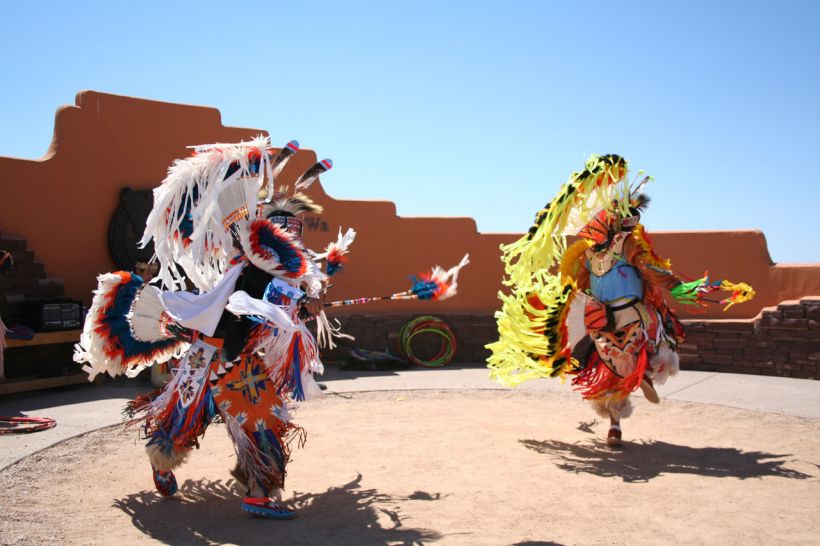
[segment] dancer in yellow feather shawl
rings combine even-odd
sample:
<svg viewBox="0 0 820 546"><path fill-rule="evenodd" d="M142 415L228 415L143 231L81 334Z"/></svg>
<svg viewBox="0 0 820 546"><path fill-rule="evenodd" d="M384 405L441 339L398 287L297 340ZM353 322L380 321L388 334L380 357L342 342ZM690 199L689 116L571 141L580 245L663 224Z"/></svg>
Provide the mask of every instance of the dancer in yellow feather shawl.
<svg viewBox="0 0 820 546"><path fill-rule="evenodd" d="M487 363L493 379L511 387L527 380L545 377L571 377L573 385L601 416L610 418L608 445L621 444L620 420L631 413L630 393L640 388L649 401L656 403L660 400L653 386L678 371L677 345L685 339L682 326L664 299L662 288L683 304L704 305L703 295L718 290L731 290L733 295L720 303L736 304L752 298L755 292L748 285L702 279L685 283L671 271L671 263L657 256L639 219L649 199L639 192L649 177L631 185L627 178L627 162L617 155L591 156L582 171L573 174L550 203L536 215L535 223L523 238L501 248L509 294L499 293L503 308L496 313L500 340L486 346L493 352ZM567 235L577 235L579 240L567 247Z"/></svg>

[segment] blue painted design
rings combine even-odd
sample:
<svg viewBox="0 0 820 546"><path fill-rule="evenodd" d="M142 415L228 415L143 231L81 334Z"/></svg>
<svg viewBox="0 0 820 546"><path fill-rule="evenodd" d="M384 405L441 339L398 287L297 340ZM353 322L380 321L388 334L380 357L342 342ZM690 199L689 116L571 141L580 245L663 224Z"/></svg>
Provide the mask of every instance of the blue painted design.
<svg viewBox="0 0 820 546"><path fill-rule="evenodd" d="M596 275L590 271L590 285L592 296L605 304L622 298L643 298L643 282L637 270L624 261L618 260L608 272L601 276Z"/></svg>
<svg viewBox="0 0 820 546"><path fill-rule="evenodd" d="M295 300L297 301L306 294L301 290L288 284L287 282L274 278L267 285L263 296L264 300L277 305L285 305Z"/></svg>
<svg viewBox="0 0 820 546"><path fill-rule="evenodd" d="M263 296L265 301L278 305L284 301L282 300L283 292L279 284L271 281L267 285Z"/></svg>

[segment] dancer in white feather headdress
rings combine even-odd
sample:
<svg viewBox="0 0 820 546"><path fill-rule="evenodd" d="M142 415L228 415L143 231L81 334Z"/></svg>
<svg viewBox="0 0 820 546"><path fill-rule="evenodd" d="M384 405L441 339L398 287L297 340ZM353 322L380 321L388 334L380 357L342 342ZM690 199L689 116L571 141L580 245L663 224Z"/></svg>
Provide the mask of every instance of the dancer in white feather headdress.
<svg viewBox="0 0 820 546"><path fill-rule="evenodd" d="M123 272L102 275L75 357L92 378L99 373L134 375L146 366L176 358L180 361L171 382L153 399L138 401L132 409L141 412L155 484L160 493L169 497L178 490L173 470L182 463L214 418L224 420L237 454L237 471L249 488L241 507L254 515L285 520L296 514L280 500L292 440L303 440L303 430L291 421L291 405L320 393L312 375L323 371L317 346L322 343L333 346L332 336L339 335L324 316L322 298L328 276L337 270L356 234L349 229L321 255L307 250L302 243L300 213L321 213L321 208L301 192L333 165L328 159L316 163L289 188L275 184L276 177L299 148L294 140L277 152L271 149L267 138L260 137L250 142L196 146L192 157L176 161L161 185L154 190L154 202L141 244L153 242L159 267L156 286L148 285L133 273ZM308 316L316 317L317 335L315 339L304 323Z"/></svg>

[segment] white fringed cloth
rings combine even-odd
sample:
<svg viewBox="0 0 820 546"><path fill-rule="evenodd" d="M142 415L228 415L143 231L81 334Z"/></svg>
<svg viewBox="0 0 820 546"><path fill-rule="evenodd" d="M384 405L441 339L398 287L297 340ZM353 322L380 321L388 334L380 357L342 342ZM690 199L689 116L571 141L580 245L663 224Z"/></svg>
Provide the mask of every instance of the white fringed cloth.
<svg viewBox="0 0 820 546"><path fill-rule="evenodd" d="M182 326L196 330L208 336L213 336L223 311L229 298L234 291L237 280L243 269L243 266L235 266L228 270L220 281L212 290L199 294L184 291L170 292L161 292L160 298L167 312Z"/></svg>

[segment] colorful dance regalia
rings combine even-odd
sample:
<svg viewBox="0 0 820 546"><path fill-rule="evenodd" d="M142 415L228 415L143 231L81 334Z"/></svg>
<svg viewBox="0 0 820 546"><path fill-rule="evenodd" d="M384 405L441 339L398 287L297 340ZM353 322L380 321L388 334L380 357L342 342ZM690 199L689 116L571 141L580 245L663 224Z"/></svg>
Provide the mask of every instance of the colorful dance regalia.
<svg viewBox="0 0 820 546"><path fill-rule="evenodd" d="M487 360L493 379L511 387L530 379L545 377L567 377L602 417L610 417L612 424L608 440L612 446L620 443L620 418L628 417L632 410L628 395L640 387L650 402L660 401L653 387L679 371L678 346L684 339L683 327L664 299L663 288L684 304L704 304L703 295L718 290L733 290L732 296L722 302L731 305L750 299L755 293L748 285L709 281L707 277L685 284L671 270L670 262L657 257L639 218L649 199L638 192L650 178L646 177L632 189L627 179L627 162L617 155L591 156L582 172L574 173L555 198L537 214L535 224L523 238L502 248L509 294L501 294L503 309L496 313L500 340L487 346L494 354ZM567 248L566 235L576 235L580 238Z"/></svg>
<svg viewBox="0 0 820 546"><path fill-rule="evenodd" d="M328 159L316 164L298 179L293 189L272 187L275 178L299 146L294 140L275 155L264 137L248 143L199 147L193 157L175 162L163 184L154 191L154 206L147 223L143 244L153 240L160 267L158 281L171 290L161 290L128 271L102 275L75 356L92 379L98 373L134 375L148 365L179 359L172 379L156 398L138 400L134 407L141 415L156 487L165 496L173 495L178 487L172 470L182 463L213 420L224 421L237 455L236 476L241 476L249 488L241 508L255 515L280 519L292 517L295 513L277 500L284 482L292 440L304 441L303 430L291 421L294 403L321 394L312 376L323 371L317 342L333 346L332 337L341 335L317 307L329 274L321 270L320 261L327 261L327 272L337 271L356 233L350 229L320 255L305 249L301 240L302 223L297 216L304 212L321 212L321 208L300 192L331 166ZM307 303L315 301L317 339L305 325ZM186 280L197 288L197 293L183 290Z"/></svg>

